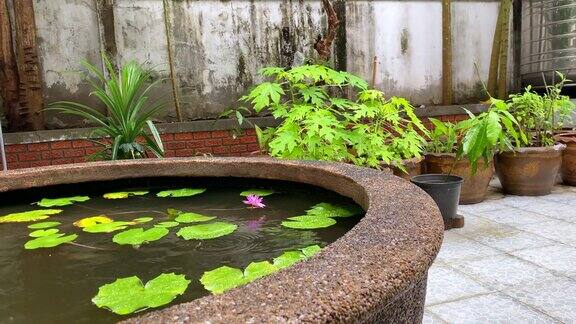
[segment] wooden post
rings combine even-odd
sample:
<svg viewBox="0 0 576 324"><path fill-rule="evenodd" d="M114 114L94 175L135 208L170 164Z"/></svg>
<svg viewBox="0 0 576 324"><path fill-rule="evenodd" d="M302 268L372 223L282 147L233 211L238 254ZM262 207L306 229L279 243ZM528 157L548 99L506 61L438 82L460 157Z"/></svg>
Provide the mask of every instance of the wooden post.
<svg viewBox="0 0 576 324"><path fill-rule="evenodd" d="M163 0L163 6L165 26L165 33L167 41L167 45L168 61L169 69L173 100L178 121L182 123L183 119L181 112L180 103L178 95L176 82L173 55L173 49L172 44L170 19L169 15L168 6L168 0Z"/></svg>
<svg viewBox="0 0 576 324"><path fill-rule="evenodd" d="M503 14L503 19L501 23L501 41L499 57L498 80L498 98L502 99L506 99L508 95L508 86L507 82L508 62L509 39L510 21L510 11L512 3L512 0L502 0Z"/></svg>
<svg viewBox="0 0 576 324"><path fill-rule="evenodd" d="M451 0L442 0L442 76L442 100L444 105L451 105L453 102L452 79L452 44L451 21Z"/></svg>
<svg viewBox="0 0 576 324"><path fill-rule="evenodd" d="M504 4L502 3L506 0L501 1L494 34L490 62L488 79L487 86L488 93L492 96L496 96L499 61L501 42L502 30L503 10Z"/></svg>
<svg viewBox="0 0 576 324"><path fill-rule="evenodd" d="M6 0L0 0L0 95L3 100L6 115L9 125L9 130L14 131L22 129L21 121L19 117L18 107L19 95L19 80L16 59L13 50L12 30L10 21L11 21Z"/></svg>

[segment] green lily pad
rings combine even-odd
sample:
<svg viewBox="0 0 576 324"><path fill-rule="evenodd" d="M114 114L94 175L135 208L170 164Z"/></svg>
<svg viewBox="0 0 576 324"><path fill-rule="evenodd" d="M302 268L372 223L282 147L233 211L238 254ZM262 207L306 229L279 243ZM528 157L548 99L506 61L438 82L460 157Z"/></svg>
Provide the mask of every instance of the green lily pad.
<svg viewBox="0 0 576 324"><path fill-rule="evenodd" d="M303 254L307 257L310 257L316 254L321 251L321 247L318 245L312 245L301 249L301 250Z"/></svg>
<svg viewBox="0 0 576 324"><path fill-rule="evenodd" d="M183 189L168 190L157 193L157 196L163 198L168 197L179 198L184 197L188 197L200 194L206 191L206 189L202 188L195 189L189 188L181 188Z"/></svg>
<svg viewBox="0 0 576 324"><path fill-rule="evenodd" d="M57 229L40 229L34 231L29 234L30 237L37 238L54 234L58 233L60 231Z"/></svg>
<svg viewBox="0 0 576 324"><path fill-rule="evenodd" d="M46 219L51 215L57 214L63 211L59 209L42 209L40 210L34 210L26 212L16 213L10 214L0 217L0 223L23 222L29 222Z"/></svg>
<svg viewBox="0 0 576 324"><path fill-rule="evenodd" d="M105 308L119 315L125 315L133 313L139 310L150 308L156 308L168 304L178 296L184 294L191 280L187 280L184 275L177 275L173 273L162 274L143 285L141 280L136 276L118 279L112 283L106 284L100 287L98 293L91 301L100 308Z"/></svg>
<svg viewBox="0 0 576 324"><path fill-rule="evenodd" d="M73 225L82 228L90 227L99 224L103 224L110 223L114 222L114 220L104 215L98 215L100 216L96 216L84 218L77 221L73 223Z"/></svg>
<svg viewBox="0 0 576 324"><path fill-rule="evenodd" d="M165 236L169 233L169 229L159 227L155 227L147 230L145 230L142 228L137 228L124 231L117 234L113 237L113 242L114 242L120 245L130 245L137 246L158 240Z"/></svg>
<svg viewBox="0 0 576 324"><path fill-rule="evenodd" d="M179 214L183 213L183 211L171 208L168 208L167 210L167 214L170 218L174 218L178 216Z"/></svg>
<svg viewBox="0 0 576 324"><path fill-rule="evenodd" d="M52 199L45 198L38 202L36 204L42 207L57 207L71 205L75 203L76 202L84 202L89 200L90 198L87 196L77 196L73 197L69 197Z"/></svg>
<svg viewBox="0 0 576 324"><path fill-rule="evenodd" d="M281 255L273 259L273 263L276 267L281 268L285 268L290 266L306 258L306 255L300 251L286 251Z"/></svg>
<svg viewBox="0 0 576 324"><path fill-rule="evenodd" d="M74 234L65 236L67 234L61 233L57 233L51 235L39 237L29 241L25 243L25 249L29 250L41 248L49 248L57 246L66 243L74 241L78 235Z"/></svg>
<svg viewBox="0 0 576 324"><path fill-rule="evenodd" d="M140 223L146 223L151 221L155 219L152 217L141 217L143 218L138 218L133 220L133 222Z"/></svg>
<svg viewBox="0 0 576 324"><path fill-rule="evenodd" d="M283 221L281 224L282 226L294 229L312 229L325 228L333 225L337 223L334 219L328 217L310 216L298 216L294 217L290 217L287 221Z"/></svg>
<svg viewBox="0 0 576 324"><path fill-rule="evenodd" d="M173 222L167 221L169 222L161 222L154 225L154 227L165 228L170 228L175 227L181 224L177 222Z"/></svg>
<svg viewBox="0 0 576 324"><path fill-rule="evenodd" d="M245 278L249 283L257 279L271 274L278 271L279 269L278 267L272 264L268 261L263 261L259 262L252 262L245 268L244 273Z"/></svg>
<svg viewBox="0 0 576 324"><path fill-rule="evenodd" d="M206 290L210 291L214 294L220 294L225 292L229 290L248 283L244 276L244 273L239 269L226 266L222 266L213 270L205 272L200 279L200 281Z"/></svg>
<svg viewBox="0 0 576 324"><path fill-rule="evenodd" d="M186 223L203 222L212 220L216 218L216 217L202 215L195 213L188 212L184 213L180 213L175 219L176 222L182 223Z"/></svg>
<svg viewBox="0 0 576 324"><path fill-rule="evenodd" d="M328 203L320 203L315 205L305 212L307 216L329 217L331 218L340 217L348 217L356 215L362 213L362 210L358 206L346 204L347 205L335 205Z"/></svg>
<svg viewBox="0 0 576 324"><path fill-rule="evenodd" d="M109 233L120 230L126 229L129 225L133 225L134 223L132 222L118 221L114 221L110 223L102 223L83 228L83 231L90 233Z"/></svg>
<svg viewBox="0 0 576 324"><path fill-rule="evenodd" d="M107 193L103 195L103 198L108 199L114 199L112 200L119 199L125 199L130 197L131 196L141 196L146 195L150 192L148 191L130 191L126 192L119 192Z"/></svg>
<svg viewBox="0 0 576 324"><path fill-rule="evenodd" d="M275 191L274 190L260 189L250 189L240 193L241 196L245 196L246 197L250 195L254 195L262 197L271 195L275 193Z"/></svg>
<svg viewBox="0 0 576 324"><path fill-rule="evenodd" d="M212 239L227 235L233 233L237 229L237 225L225 222L215 222L213 223L196 225L184 227L177 232L177 236L179 236L187 240L196 239L201 240L208 239Z"/></svg>
<svg viewBox="0 0 576 324"><path fill-rule="evenodd" d="M28 226L29 229L44 229L54 227L61 225L61 223L56 221L52 221L54 222L46 222L36 223Z"/></svg>

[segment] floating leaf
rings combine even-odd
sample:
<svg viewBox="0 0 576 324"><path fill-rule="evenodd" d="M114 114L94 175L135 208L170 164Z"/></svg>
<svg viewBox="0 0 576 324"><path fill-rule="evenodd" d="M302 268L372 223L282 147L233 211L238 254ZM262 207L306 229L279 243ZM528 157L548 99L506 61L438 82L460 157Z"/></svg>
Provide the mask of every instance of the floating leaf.
<svg viewBox="0 0 576 324"><path fill-rule="evenodd" d="M176 222L182 223L186 223L203 222L215 219L216 217L207 216L195 213L187 212L185 213L180 213L175 219Z"/></svg>
<svg viewBox="0 0 576 324"><path fill-rule="evenodd" d="M141 196L145 195L149 193L149 191L130 191L126 192L119 192L107 193L103 195L103 198L108 199L125 199L131 196Z"/></svg>
<svg viewBox="0 0 576 324"><path fill-rule="evenodd" d="M105 224L115 222L111 219L104 215L99 215L101 216L96 216L85 218L84 218L73 223L76 226L82 228L90 227L99 224Z"/></svg>
<svg viewBox="0 0 576 324"><path fill-rule="evenodd" d="M177 198L184 197L188 197L200 194L206 191L206 189L202 188L200 189L184 188L182 189L170 190L162 191L158 193L157 194L158 197L172 197Z"/></svg>
<svg viewBox="0 0 576 324"><path fill-rule="evenodd" d="M239 269L226 266L223 266L216 269L209 271L205 272L200 279L200 281L205 288L207 290L215 294L220 294L226 291L245 284L248 283L244 277L244 273Z"/></svg>
<svg viewBox="0 0 576 324"><path fill-rule="evenodd" d="M133 225L134 223L133 222L117 221L112 221L114 222L97 224L87 227L86 227L82 230L89 233L109 233L120 230L126 229L129 225Z"/></svg>
<svg viewBox="0 0 576 324"><path fill-rule="evenodd" d="M182 237L186 240L197 239L201 240L206 239L212 239L227 235L233 233L237 229L237 225L225 222L214 222L214 223L195 225L181 228L177 233L178 236Z"/></svg>
<svg viewBox="0 0 576 324"><path fill-rule="evenodd" d="M306 258L305 254L299 251L286 251L281 255L275 258L274 257L273 263L276 267L281 268L285 268L290 266Z"/></svg>
<svg viewBox="0 0 576 324"><path fill-rule="evenodd" d="M36 204L42 207L57 207L71 205L75 203L76 202L84 202L90 199L88 196L77 196L73 197L69 197L52 199L45 198L38 202Z"/></svg>
<svg viewBox="0 0 576 324"><path fill-rule="evenodd" d="M303 254L307 257L310 257L316 254L321 251L321 247L318 245L312 245L301 249L301 250Z"/></svg>
<svg viewBox="0 0 576 324"><path fill-rule="evenodd" d="M138 218L133 220L133 222L140 223L146 223L151 221L155 219L152 217L141 217L143 218Z"/></svg>
<svg viewBox="0 0 576 324"><path fill-rule="evenodd" d="M246 197L250 195L253 195L262 197L271 195L275 193L275 191L274 190L260 189L249 189L251 190L247 190L240 193L241 196L245 196Z"/></svg>
<svg viewBox="0 0 576 324"><path fill-rule="evenodd" d="M172 218L174 218L180 214L184 212L183 211L175 209L169 208L167 210L167 215Z"/></svg>
<svg viewBox="0 0 576 324"><path fill-rule="evenodd" d="M36 210L25 212L9 214L4 216L0 217L0 223L21 222L29 222L46 219L51 215L57 214L63 211L59 209L42 209L40 210Z"/></svg>
<svg viewBox="0 0 576 324"><path fill-rule="evenodd" d="M36 223L28 226L29 229L44 229L54 227L61 225L61 223L59 222L54 221L52 222L46 222Z"/></svg>
<svg viewBox="0 0 576 324"><path fill-rule="evenodd" d="M175 227L181 224L177 222L173 222L167 221L169 222L161 222L154 225L155 227L164 228L170 228Z"/></svg>
<svg viewBox="0 0 576 324"><path fill-rule="evenodd" d="M356 215L362 213L362 210L358 206L352 205L335 205L328 203L320 203L315 205L306 212L307 216L332 217L330 218L341 217L348 217Z"/></svg>
<svg viewBox="0 0 576 324"><path fill-rule="evenodd" d="M155 227L147 230L145 230L142 228L137 228L124 231L117 234L113 237L113 242L114 242L120 245L130 245L137 246L158 240L165 236L169 233L169 229L159 227Z"/></svg>
<svg viewBox="0 0 576 324"><path fill-rule="evenodd" d="M39 237L29 241L25 243L25 249L29 250L41 248L49 248L57 246L66 243L74 241L78 235L74 234L65 236L67 234L61 233L60 233Z"/></svg>
<svg viewBox="0 0 576 324"><path fill-rule="evenodd" d="M184 294L191 280L187 280L184 275L177 275L173 273L162 274L143 285L140 279L136 276L118 279L112 283L106 284L100 287L98 293L91 301L100 308L105 308L119 315L124 315L148 308L156 308L168 304L178 296Z"/></svg>
<svg viewBox="0 0 576 324"><path fill-rule="evenodd" d="M248 265L244 271L244 276L247 281L250 282L273 273L279 270L279 268L268 261L262 261L260 262L253 262Z"/></svg>
<svg viewBox="0 0 576 324"><path fill-rule="evenodd" d="M294 229L312 229L325 228L333 225L337 223L334 219L328 217L310 216L298 216L294 217L290 217L287 221L283 221L281 224L282 226Z"/></svg>
<svg viewBox="0 0 576 324"><path fill-rule="evenodd" d="M34 231L29 234L30 237L38 238L41 237L55 234L59 232L59 230L57 229L40 229Z"/></svg>

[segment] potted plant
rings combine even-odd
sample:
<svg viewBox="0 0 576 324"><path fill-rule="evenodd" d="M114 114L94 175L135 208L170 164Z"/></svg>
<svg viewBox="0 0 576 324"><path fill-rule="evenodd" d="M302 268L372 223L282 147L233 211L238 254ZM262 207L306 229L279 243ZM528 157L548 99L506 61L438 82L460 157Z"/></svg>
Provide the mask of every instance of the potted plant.
<svg viewBox="0 0 576 324"><path fill-rule="evenodd" d="M565 123L571 120L574 105L567 96L560 95L566 79L559 72L560 81L554 85L546 86L545 93L541 95L535 92L528 86L522 94L511 95L509 103L511 113L517 119L526 135L526 145L520 148L499 153L496 157L496 171L505 193L519 195L545 195L550 193L562 162L562 152L566 146L562 144L556 144L555 133L561 129Z"/></svg>

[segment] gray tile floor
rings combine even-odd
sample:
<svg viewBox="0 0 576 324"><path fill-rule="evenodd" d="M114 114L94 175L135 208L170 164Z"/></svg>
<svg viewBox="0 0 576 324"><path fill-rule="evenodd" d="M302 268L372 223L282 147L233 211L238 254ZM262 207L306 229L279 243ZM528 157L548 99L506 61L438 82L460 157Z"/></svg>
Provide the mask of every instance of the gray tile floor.
<svg viewBox="0 0 576 324"><path fill-rule="evenodd" d="M479 204L459 207L459 213L465 216L466 227L445 232L444 243L435 263L430 270L424 323L576 323L576 187L557 186L551 195L539 197L501 196L496 182L487 200Z"/></svg>

